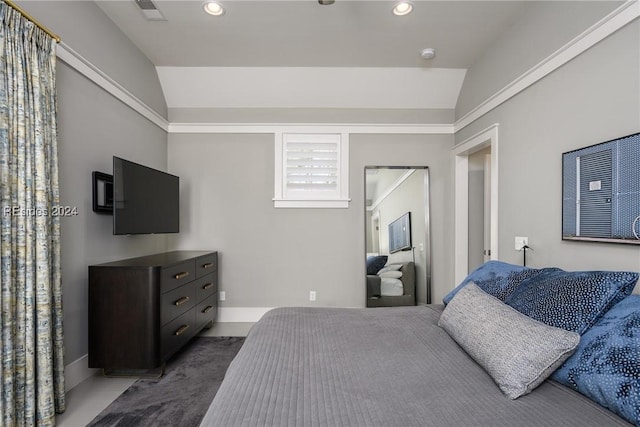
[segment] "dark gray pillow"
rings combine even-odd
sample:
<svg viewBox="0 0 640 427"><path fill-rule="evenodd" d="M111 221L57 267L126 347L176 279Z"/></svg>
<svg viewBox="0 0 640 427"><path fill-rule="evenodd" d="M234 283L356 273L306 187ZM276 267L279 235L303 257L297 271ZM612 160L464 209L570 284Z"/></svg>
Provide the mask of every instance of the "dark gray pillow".
<svg viewBox="0 0 640 427"><path fill-rule="evenodd" d="M576 333L550 326L532 319L505 304L482 290L474 283L469 283L456 294L446 307L439 320L439 325L479 364L487 371L505 395L511 399L515 399L532 391L559 367L573 352L579 343L580 336Z"/></svg>
<svg viewBox="0 0 640 427"><path fill-rule="evenodd" d="M382 256L369 256L367 259L367 275L376 275L385 265L389 256L384 255Z"/></svg>

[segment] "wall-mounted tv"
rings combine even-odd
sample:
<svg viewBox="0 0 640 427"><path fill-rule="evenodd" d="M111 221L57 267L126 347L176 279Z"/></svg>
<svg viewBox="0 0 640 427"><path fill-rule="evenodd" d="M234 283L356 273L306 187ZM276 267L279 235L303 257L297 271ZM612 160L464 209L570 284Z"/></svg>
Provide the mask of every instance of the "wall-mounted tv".
<svg viewBox="0 0 640 427"><path fill-rule="evenodd" d="M563 240L572 240L640 244L640 133L630 135L562 154L563 172L562 236Z"/></svg>
<svg viewBox="0 0 640 427"><path fill-rule="evenodd" d="M170 233L179 233L179 177L114 156L113 161L113 234L117 235L138 234Z"/></svg>
<svg viewBox="0 0 640 427"><path fill-rule="evenodd" d="M412 249L411 236L411 216L409 211L397 219L390 223L388 227L389 233L389 254L400 251Z"/></svg>

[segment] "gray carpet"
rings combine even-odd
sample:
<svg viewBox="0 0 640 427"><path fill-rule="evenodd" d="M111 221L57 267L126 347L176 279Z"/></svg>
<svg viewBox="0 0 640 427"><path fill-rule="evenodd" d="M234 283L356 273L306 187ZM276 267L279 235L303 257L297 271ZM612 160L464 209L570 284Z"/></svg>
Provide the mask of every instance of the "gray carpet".
<svg viewBox="0 0 640 427"><path fill-rule="evenodd" d="M120 427L159 426L178 426L183 427L198 426L217 391L223 379L227 368L243 344L245 337L196 337L183 350L168 361L165 375L159 379L139 379L93 420L88 426L97 427L116 426Z"/></svg>

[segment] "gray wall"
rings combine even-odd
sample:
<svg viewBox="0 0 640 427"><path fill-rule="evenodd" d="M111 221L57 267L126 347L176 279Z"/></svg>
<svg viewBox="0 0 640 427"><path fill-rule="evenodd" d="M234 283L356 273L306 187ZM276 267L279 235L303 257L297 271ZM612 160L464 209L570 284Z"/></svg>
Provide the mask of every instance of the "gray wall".
<svg viewBox="0 0 640 427"><path fill-rule="evenodd" d="M453 122L455 113L453 109L367 109L345 108L208 108L169 108L169 118L172 123L369 123L398 124L422 124L426 123L439 124L449 124Z"/></svg>
<svg viewBox="0 0 640 427"><path fill-rule="evenodd" d="M113 23L93 1L30 1L15 2L60 37L63 43L78 53L161 115L167 118L167 108L155 67L127 37Z"/></svg>
<svg viewBox="0 0 640 427"><path fill-rule="evenodd" d="M456 118L460 118L535 65L580 34L622 3L617 1L529 1L526 6L527 10L517 22L504 34L468 69L456 107Z"/></svg>
<svg viewBox="0 0 640 427"><path fill-rule="evenodd" d="M433 228L435 298L441 298L452 285L453 268L451 263L453 222L450 213L453 209L450 148L453 142L453 136L379 135L350 135L350 196L352 200L349 209L274 209L272 200L274 188L274 138L272 134L234 134L222 135L200 134L170 134L169 139L169 171L180 176L184 208L181 212L181 233L170 238L170 245L178 249L220 249L220 285L227 297L221 307L266 307L300 305L363 307L365 302L365 222L364 165L430 166ZM314 304L308 301L309 290L317 291L317 300Z"/></svg>
<svg viewBox="0 0 640 427"><path fill-rule="evenodd" d="M160 169L167 169L167 137L165 132L100 88L59 59L57 67L59 172L61 205L78 207L78 216L61 219L64 324L65 330L65 365L88 353L87 265L164 251L167 249L167 238L163 236L140 236L132 237L112 235L112 217L92 212L91 171L112 172L112 156L116 155ZM54 32L61 36L65 44L82 55L161 114L166 114L166 107L154 67L93 2L70 1L66 2L20 1L21 6Z"/></svg>
<svg viewBox="0 0 640 427"><path fill-rule="evenodd" d="M640 52L638 48L640 25L636 20L464 129L456 135L457 143L494 123L499 123L499 236L500 256L506 262L522 263L522 254L513 249L515 236L527 236L534 251L527 253L527 263L533 266L557 266L567 269L619 269L640 271L640 247L633 245L561 241L561 153L640 131Z"/></svg>
<svg viewBox="0 0 640 427"><path fill-rule="evenodd" d="M166 133L142 117L63 63L59 63L57 70L57 83L59 103L59 176L61 205L77 206L79 215L75 217L63 218L61 227L63 286L64 297L63 301L65 336L65 364L70 363L88 352L88 337L87 326L88 304L87 265L164 251L167 247L165 236L112 236L112 216L98 215L92 211L92 197L91 172L95 170L107 173L112 173L112 156L115 155L159 169L166 169Z"/></svg>

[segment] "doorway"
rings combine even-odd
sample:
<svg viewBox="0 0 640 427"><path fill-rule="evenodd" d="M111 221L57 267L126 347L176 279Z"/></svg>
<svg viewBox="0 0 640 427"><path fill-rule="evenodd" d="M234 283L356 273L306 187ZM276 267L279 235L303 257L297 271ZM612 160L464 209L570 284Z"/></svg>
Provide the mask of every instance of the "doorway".
<svg viewBox="0 0 640 427"><path fill-rule="evenodd" d="M472 271L479 266L490 259L491 251L490 243L491 217L490 207L491 205L491 147L488 146L468 156L469 160L469 236L468 259L468 271Z"/></svg>
<svg viewBox="0 0 640 427"><path fill-rule="evenodd" d="M473 243L472 231L469 222L469 214L470 188L469 184L470 156L488 148L490 154L489 162L490 176L487 181L486 191L490 196L482 199L488 204L486 209L489 213L484 215L483 226L481 227L484 241L484 233L487 229L489 244L487 255L488 259L498 259L498 175L499 171L498 166L499 153L498 148L498 124L495 124L485 130L456 145L453 149L455 160L454 254L454 283L452 287L459 283L468 275L470 266L469 253L470 239ZM484 222L489 222L485 227Z"/></svg>

